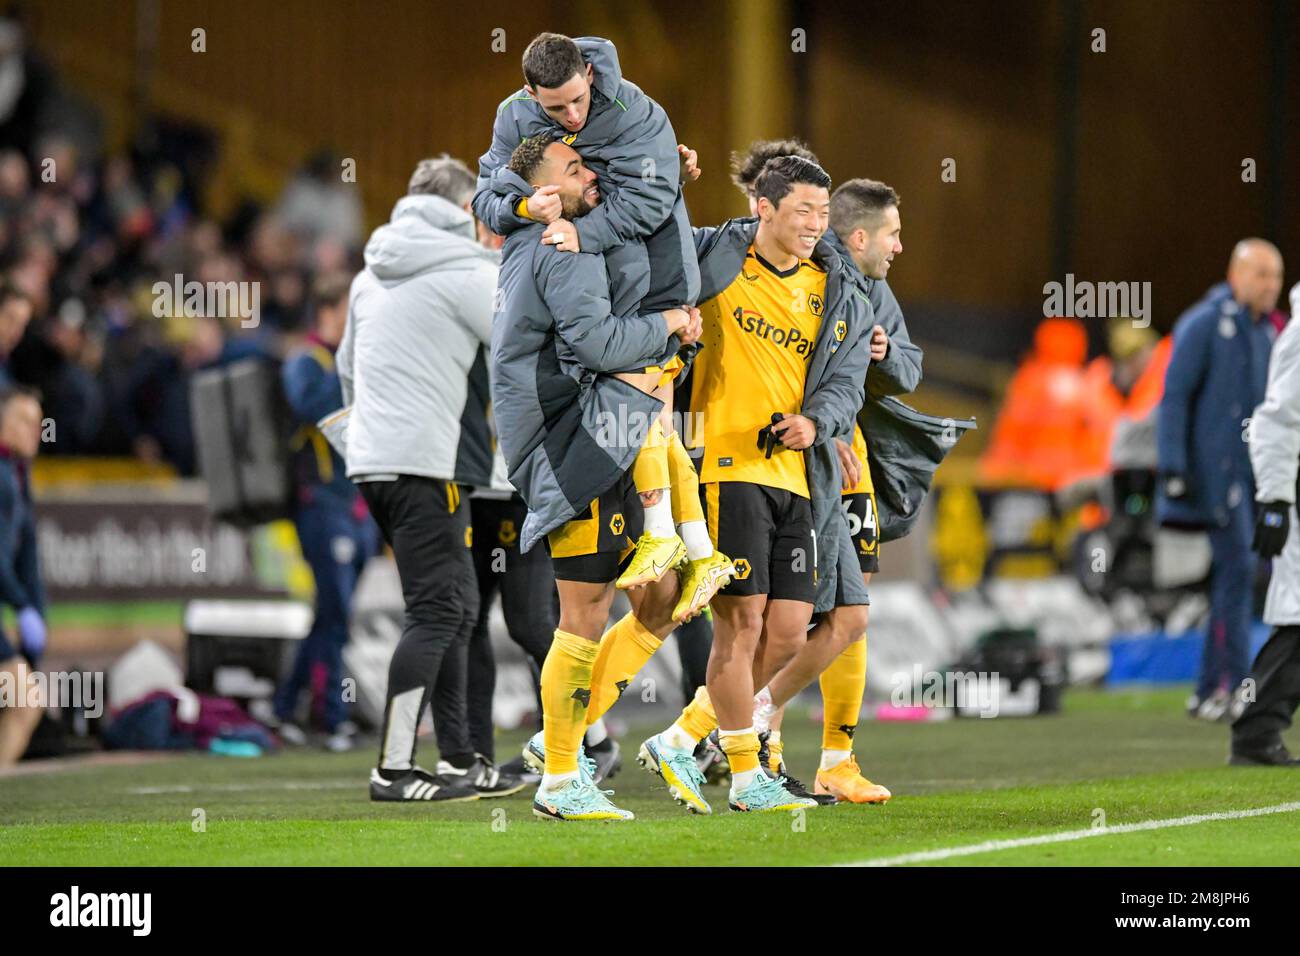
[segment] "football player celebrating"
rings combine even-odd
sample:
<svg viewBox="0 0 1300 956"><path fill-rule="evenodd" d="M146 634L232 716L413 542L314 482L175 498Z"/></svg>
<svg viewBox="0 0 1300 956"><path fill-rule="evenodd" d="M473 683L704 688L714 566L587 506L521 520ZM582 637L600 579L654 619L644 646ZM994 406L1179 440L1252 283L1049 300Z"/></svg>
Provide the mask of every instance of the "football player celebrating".
<svg viewBox="0 0 1300 956"><path fill-rule="evenodd" d="M644 313L660 312L697 300L699 278L687 212L682 195L677 143L668 117L659 104L622 77L615 46L606 39L543 33L531 40L522 57L525 86L499 106L490 149L482 156L474 210L493 231L505 236L530 223L546 224L538 240L560 251L600 253L631 243L645 261L637 268ZM620 588L636 588L658 580L685 560L681 599L673 614L681 622L697 614L731 573L730 561L715 554L689 488L672 489L674 479L688 480L689 459L672 425L671 380L682 368L681 359L673 355L663 369L647 370L662 382L657 397L664 403L658 419L648 428L633 477L644 508L644 528L631 562L617 580ZM524 188L509 176L508 161L523 138L552 133L579 151L600 180L608 200L577 221L564 214L555 186Z"/></svg>
<svg viewBox="0 0 1300 956"><path fill-rule="evenodd" d="M729 804L736 811L778 810L815 804L790 792L758 766L759 741L752 722L755 673L770 650L780 659L801 642L818 597L844 587L846 604L867 602L860 578L838 575L841 552L851 547L839 504L840 472L832 436L849 432L864 395L871 312L836 253L820 240L828 224L831 180L818 165L795 156L769 161L756 180L758 219L733 220L716 229L695 230L703 283L704 345L691 375L691 406L704 412L704 451L700 478L709 530L716 546L736 556L737 577L713 599L714 641L708 669L707 696L717 711L720 741L733 775ZM675 797L697 813L709 812L698 774L674 772L698 740L664 733L644 742L638 759L665 779ZM821 548L829 548L830 559L817 557Z"/></svg>
<svg viewBox="0 0 1300 956"><path fill-rule="evenodd" d="M560 601L560 621L540 675L544 731L528 743L524 759L544 774L534 802L535 814L555 820L625 820L633 817L596 788L591 770L582 766L581 743L585 728L604 713L673 628L679 581L674 573L630 594L634 610L605 632L615 583L641 518L632 465L641 444L609 421L653 420L658 411L659 371L683 345L693 344L701 332L698 312L677 308L655 313L637 312L643 293L636 240L602 254L567 253L537 241L545 227L535 223L507 237L500 278L500 315L493 327L492 394L499 439L512 482L529 506L519 545L525 553L543 536L548 536ZM517 146L502 183L509 189L554 186L568 216L579 221L602 203L595 174L572 147L544 132ZM576 515L572 501L589 502Z"/></svg>

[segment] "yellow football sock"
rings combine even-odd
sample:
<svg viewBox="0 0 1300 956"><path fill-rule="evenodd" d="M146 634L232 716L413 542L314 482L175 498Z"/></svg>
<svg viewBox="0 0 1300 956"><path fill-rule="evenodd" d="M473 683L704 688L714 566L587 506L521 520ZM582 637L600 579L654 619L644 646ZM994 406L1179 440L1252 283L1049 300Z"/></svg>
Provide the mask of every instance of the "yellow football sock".
<svg viewBox="0 0 1300 956"><path fill-rule="evenodd" d="M543 733L545 749L545 773L562 774L577 772L579 749L585 732L593 666L598 652L598 645L579 636L557 629L541 671L541 695L543 710Z"/></svg>
<svg viewBox="0 0 1300 956"><path fill-rule="evenodd" d="M823 700L823 749L847 751L852 749L852 737L859 719L866 682L867 645L865 636L850 645L832 661L820 677L819 682Z"/></svg>
<svg viewBox="0 0 1300 956"><path fill-rule="evenodd" d="M662 641L646 628L630 611L605 632L600 642L591 677L591 699L586 718L587 724L595 723L617 701L632 679L661 645Z"/></svg>
<svg viewBox="0 0 1300 956"><path fill-rule="evenodd" d="M687 704L676 722L676 726L680 727L698 742L719 725L706 687L702 686L697 689L693 700Z"/></svg>
<svg viewBox="0 0 1300 956"><path fill-rule="evenodd" d="M694 464L691 459L678 434L674 432L667 440L667 462L672 493L672 506L674 523L679 525L689 521L704 521L704 514L699 495L699 477Z"/></svg>
<svg viewBox="0 0 1300 956"><path fill-rule="evenodd" d="M652 424L633 464L633 478L638 494L670 487L670 479L668 443L660 423L657 418Z"/></svg>
<svg viewBox="0 0 1300 956"><path fill-rule="evenodd" d="M751 729L747 732L732 732L722 731L719 736L721 746L728 759L729 767L733 775L759 769L758 753L759 749L759 740L757 734Z"/></svg>

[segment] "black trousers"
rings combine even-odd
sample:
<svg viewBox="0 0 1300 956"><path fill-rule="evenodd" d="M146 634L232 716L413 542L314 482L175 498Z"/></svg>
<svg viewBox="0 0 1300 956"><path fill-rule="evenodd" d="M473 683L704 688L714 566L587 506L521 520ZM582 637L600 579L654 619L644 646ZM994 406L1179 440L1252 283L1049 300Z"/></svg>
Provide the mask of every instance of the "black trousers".
<svg viewBox="0 0 1300 956"><path fill-rule="evenodd" d="M1267 746L1280 742L1282 733L1290 727L1300 701L1300 626L1290 625L1275 628L1255 660L1249 676L1255 682L1255 700L1249 703L1232 727L1233 745L1251 747L1261 745Z"/></svg>
<svg viewBox="0 0 1300 956"><path fill-rule="evenodd" d="M493 598L499 592L508 636L526 652L534 677L534 686L539 688L541 667L550 648L559 617L558 596L551 561L544 546L538 545L525 555L518 551L518 534L528 510L518 496L508 500L474 498L470 503L473 531L472 555L477 583L478 614L445 659L434 701L435 730L442 758L462 767L477 753L494 760L492 707L496 675L495 660L487 628ZM464 723L455 718L459 711L468 715ZM539 695L537 713L542 713Z"/></svg>
<svg viewBox="0 0 1300 956"><path fill-rule="evenodd" d="M706 615L702 614L679 626L676 631L677 643L682 671L682 686L685 702L689 703L693 698L698 688L705 685L708 659L711 651L713 633L711 619Z"/></svg>
<svg viewBox="0 0 1300 956"><path fill-rule="evenodd" d="M414 765L418 722L437 685L445 656L478 615L478 597L470 551L469 508L458 486L448 481L402 475L395 481L358 483L384 538L394 551L403 593L406 620L403 632L390 664L383 732L380 743L380 767L403 768ZM443 719L465 725L464 708L457 714L446 712Z"/></svg>

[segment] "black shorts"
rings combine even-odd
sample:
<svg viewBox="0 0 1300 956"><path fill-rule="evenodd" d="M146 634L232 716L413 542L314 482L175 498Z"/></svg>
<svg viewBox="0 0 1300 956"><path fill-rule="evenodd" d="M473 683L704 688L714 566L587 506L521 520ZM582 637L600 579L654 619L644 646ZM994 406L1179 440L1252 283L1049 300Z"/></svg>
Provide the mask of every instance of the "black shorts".
<svg viewBox="0 0 1300 956"><path fill-rule="evenodd" d="M878 513L874 493L863 492L843 496L841 503L849 528L861 571L865 573L879 571Z"/></svg>
<svg viewBox="0 0 1300 956"><path fill-rule="evenodd" d="M618 482L567 523L548 535L547 543L552 559L556 579L600 584L611 583L617 579L624 563L630 556L641 533L644 520L644 510L629 469Z"/></svg>
<svg viewBox="0 0 1300 956"><path fill-rule="evenodd" d="M700 492L709 533L715 547L733 560L738 574L719 594L726 596L766 595L770 598L814 603L816 592L816 546L810 500L789 491L746 482L701 483Z"/></svg>
<svg viewBox="0 0 1300 956"><path fill-rule="evenodd" d="M474 497L470 500L472 537L472 548L478 561L480 555L487 561L504 552L505 563L513 567L521 557L518 548L520 531L527 515L527 506L517 496L507 499Z"/></svg>
<svg viewBox="0 0 1300 956"><path fill-rule="evenodd" d="M0 662L6 661L19 656L16 648L9 640L4 632L0 629Z"/></svg>

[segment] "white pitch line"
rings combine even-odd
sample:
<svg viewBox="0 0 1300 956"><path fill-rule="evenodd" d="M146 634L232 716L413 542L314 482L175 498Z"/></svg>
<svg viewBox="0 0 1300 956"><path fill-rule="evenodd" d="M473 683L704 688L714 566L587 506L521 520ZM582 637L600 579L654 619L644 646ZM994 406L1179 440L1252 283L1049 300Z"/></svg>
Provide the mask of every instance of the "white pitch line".
<svg viewBox="0 0 1300 956"><path fill-rule="evenodd" d="M366 781L354 781L292 782L273 782L262 784L233 784L181 785L129 788L126 793L136 795L182 794L203 791L228 792L248 792L268 790L323 790L357 788L364 788Z"/></svg>
<svg viewBox="0 0 1300 956"><path fill-rule="evenodd" d="M1069 842L1088 838L1134 832L1195 825L1208 822L1249 818L1274 814L1300 811L1300 802L1291 802L1267 807L1220 812L1070 831L1020 838L988 841L981 843L838 864L851 867L883 867L936 861L1029 846Z"/></svg>

